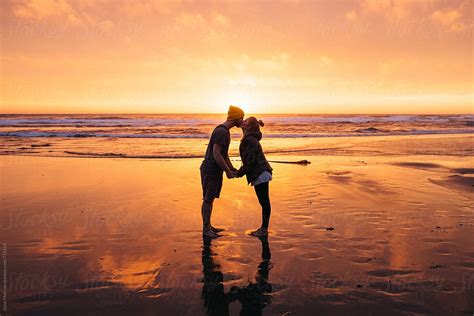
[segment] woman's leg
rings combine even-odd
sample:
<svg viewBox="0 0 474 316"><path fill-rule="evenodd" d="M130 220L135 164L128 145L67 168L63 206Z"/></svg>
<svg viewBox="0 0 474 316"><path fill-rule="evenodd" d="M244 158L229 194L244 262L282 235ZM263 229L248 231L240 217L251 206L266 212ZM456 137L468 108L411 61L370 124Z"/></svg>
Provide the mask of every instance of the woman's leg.
<svg viewBox="0 0 474 316"><path fill-rule="evenodd" d="M262 227L267 228L268 228L269 224L270 217L271 211L271 206L269 196L269 182L265 182L257 185L254 187L260 204L262 208Z"/></svg>

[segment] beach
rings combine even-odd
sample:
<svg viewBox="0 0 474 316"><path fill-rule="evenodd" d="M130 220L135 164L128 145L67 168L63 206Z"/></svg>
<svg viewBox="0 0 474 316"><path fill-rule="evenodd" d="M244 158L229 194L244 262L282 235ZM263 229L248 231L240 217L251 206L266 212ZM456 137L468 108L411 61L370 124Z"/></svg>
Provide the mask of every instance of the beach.
<svg viewBox="0 0 474 316"><path fill-rule="evenodd" d="M222 1L138 0L0 0L0 75L0 316L218 316L447 315L474 316L474 127L473 0L338 0Z"/></svg>
<svg viewBox="0 0 474 316"><path fill-rule="evenodd" d="M474 189L474 158L469 153L474 142L472 135L436 135L432 136L409 136L371 137L333 155L316 153L267 154L275 171L270 187L272 211L269 240L260 240L246 234L260 225L261 214L253 188L243 179L225 179L221 198L215 202L212 224L227 229L222 237L207 242L201 238L201 190L199 174L200 158L166 159L135 159L116 157L51 157L7 154L0 156L2 199L0 217L6 287L7 310L13 315L109 315L151 314L168 315L203 315L218 311L237 316L243 308L270 315L351 314L356 310L368 314L472 314L474 310ZM312 140L316 146L323 147L328 139ZM309 160L309 165L280 163ZM240 166L239 158L232 156L233 165ZM415 154L426 147L426 155Z"/></svg>

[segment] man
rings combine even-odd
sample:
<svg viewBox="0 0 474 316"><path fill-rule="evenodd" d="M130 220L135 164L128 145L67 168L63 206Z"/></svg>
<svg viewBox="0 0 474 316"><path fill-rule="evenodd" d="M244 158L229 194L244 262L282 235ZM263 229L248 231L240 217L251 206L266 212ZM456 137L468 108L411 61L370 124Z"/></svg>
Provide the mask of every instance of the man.
<svg viewBox="0 0 474 316"><path fill-rule="evenodd" d="M200 168L201 174L201 180L203 192L202 214L203 224L203 236L213 238L218 237L218 232L223 231L223 229L216 228L211 225L211 217L214 199L219 198L222 185L224 171L229 179L234 178L237 171L233 166L229 158L228 151L231 139L229 130L234 127L240 127L243 121L244 113L242 109L234 106L230 106L228 112L227 121L215 128L210 138L205 157Z"/></svg>

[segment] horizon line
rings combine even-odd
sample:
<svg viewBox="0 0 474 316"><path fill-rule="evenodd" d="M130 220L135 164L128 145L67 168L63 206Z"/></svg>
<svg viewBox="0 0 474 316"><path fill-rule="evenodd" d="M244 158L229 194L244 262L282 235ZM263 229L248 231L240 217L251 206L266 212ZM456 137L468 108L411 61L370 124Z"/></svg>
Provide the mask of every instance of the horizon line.
<svg viewBox="0 0 474 316"><path fill-rule="evenodd" d="M9 115L227 115L226 112L156 112L151 113L149 112L66 112L62 113L58 112L39 112L35 113L0 113L0 116ZM397 113L393 112L389 113L339 113L335 112L317 113L301 112L297 113L281 112L260 112L262 113L254 112L249 112L249 114L262 115L474 115L474 113L403 113Z"/></svg>

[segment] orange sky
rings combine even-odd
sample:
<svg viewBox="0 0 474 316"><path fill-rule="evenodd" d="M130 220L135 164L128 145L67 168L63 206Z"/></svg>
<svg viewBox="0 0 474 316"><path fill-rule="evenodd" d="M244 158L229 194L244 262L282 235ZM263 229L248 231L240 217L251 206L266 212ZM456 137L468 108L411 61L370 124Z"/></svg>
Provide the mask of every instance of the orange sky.
<svg viewBox="0 0 474 316"><path fill-rule="evenodd" d="M1 18L0 113L65 113L130 112L153 113L176 112L223 112L231 102L244 107L251 112L316 113L474 113L473 96L473 0L390 0L238 1L80 0L1 0Z"/></svg>

